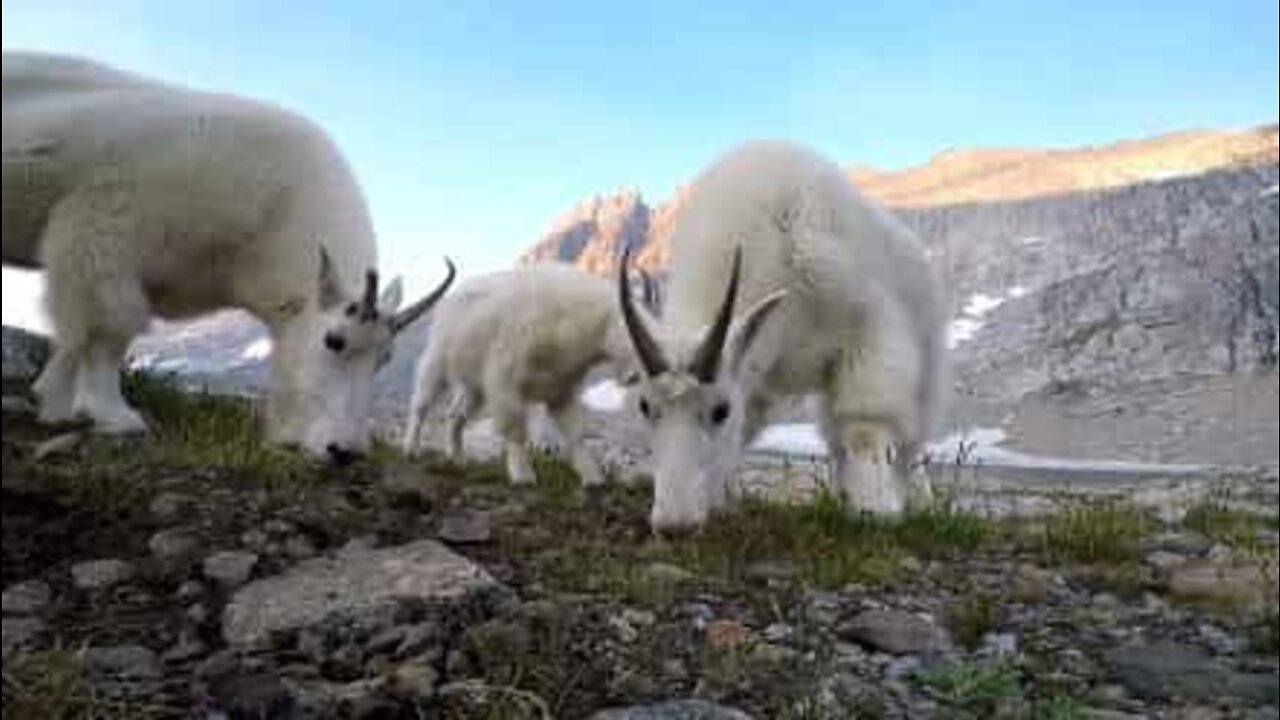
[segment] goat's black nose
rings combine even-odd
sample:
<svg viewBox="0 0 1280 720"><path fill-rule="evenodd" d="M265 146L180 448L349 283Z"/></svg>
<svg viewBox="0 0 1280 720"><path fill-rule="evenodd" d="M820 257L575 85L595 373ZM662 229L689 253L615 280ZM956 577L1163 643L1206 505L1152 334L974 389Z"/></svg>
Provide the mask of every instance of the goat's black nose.
<svg viewBox="0 0 1280 720"><path fill-rule="evenodd" d="M330 443L326 448L330 461L334 464L341 466L347 466L357 461L361 457L358 452L339 445L335 443Z"/></svg>

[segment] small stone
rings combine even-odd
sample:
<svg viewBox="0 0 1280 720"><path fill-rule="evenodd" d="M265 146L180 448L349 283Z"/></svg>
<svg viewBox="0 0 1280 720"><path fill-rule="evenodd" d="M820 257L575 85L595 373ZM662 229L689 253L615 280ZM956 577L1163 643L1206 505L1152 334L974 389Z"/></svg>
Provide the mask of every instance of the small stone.
<svg viewBox="0 0 1280 720"><path fill-rule="evenodd" d="M837 632L843 638L859 642L874 649L897 655L909 655L935 653L951 648L951 643L947 633L932 621L910 613L896 610L871 610L863 613L838 628Z"/></svg>
<svg viewBox="0 0 1280 720"><path fill-rule="evenodd" d="M190 603L203 598L207 590L203 583L195 580L189 580L183 582L178 588L175 593L175 598L182 603Z"/></svg>
<svg viewBox="0 0 1280 720"><path fill-rule="evenodd" d="M1138 696L1150 700L1166 700L1213 701L1225 695L1255 704L1274 704L1280 701L1280 687L1271 673L1248 674L1232 672L1199 649L1167 642L1148 645L1131 646L1113 652L1107 657L1120 680Z"/></svg>
<svg viewBox="0 0 1280 720"><path fill-rule="evenodd" d="M1206 623L1199 626L1198 630L1201 640L1211 651L1218 655L1233 655L1237 653L1242 643L1220 628L1211 624Z"/></svg>
<svg viewBox="0 0 1280 720"><path fill-rule="evenodd" d="M749 564L744 571L744 577L750 581L760 583L783 584L791 581L798 573L794 563L783 560L765 560Z"/></svg>
<svg viewBox="0 0 1280 720"><path fill-rule="evenodd" d="M480 544L489 542L491 538L491 529L489 517L486 513L471 511L456 511L444 516L440 523L439 538L447 543L456 544Z"/></svg>
<svg viewBox="0 0 1280 720"><path fill-rule="evenodd" d="M402 696L414 700L428 700L434 697L440 680L438 671L430 664L426 662L412 661L399 666L392 672L391 681L393 690Z"/></svg>
<svg viewBox="0 0 1280 720"><path fill-rule="evenodd" d="M276 538L285 538L295 534L296 530L295 526L291 522L276 518L265 522L262 530L270 536Z"/></svg>
<svg viewBox="0 0 1280 720"><path fill-rule="evenodd" d="M33 453L33 461L39 462L59 456L69 454L76 450L86 436L81 432L68 432L53 437L37 445Z"/></svg>
<svg viewBox="0 0 1280 720"><path fill-rule="evenodd" d="M791 638L794 633L794 628L788 624L782 623L773 623L765 628L762 634L765 639L770 642L783 642Z"/></svg>
<svg viewBox="0 0 1280 720"><path fill-rule="evenodd" d="M695 575L681 567L669 563L655 562L645 568L645 575L653 582L676 584L694 579Z"/></svg>
<svg viewBox="0 0 1280 720"><path fill-rule="evenodd" d="M284 547L284 554L293 559L298 560L304 560L314 557L318 552L313 542L305 536L299 535L292 535L286 541Z"/></svg>
<svg viewBox="0 0 1280 720"><path fill-rule="evenodd" d="M193 535L181 530L170 529L160 531L152 535L148 542L148 547L154 557L159 561L167 565L177 565L186 563L193 559L199 550L199 541Z"/></svg>
<svg viewBox="0 0 1280 720"><path fill-rule="evenodd" d="M631 608L627 608L622 611L621 618L633 626L645 628L650 627L655 624L657 619L655 614L651 611Z"/></svg>
<svg viewBox="0 0 1280 720"><path fill-rule="evenodd" d="M102 591L129 581L135 576L135 567L130 563L117 559L103 559L79 563L71 568L74 585L79 589L85 591Z"/></svg>
<svg viewBox="0 0 1280 720"><path fill-rule="evenodd" d="M678 658L671 658L661 662L661 668L663 675L673 680L682 681L688 678L689 674L688 668L685 662Z"/></svg>
<svg viewBox="0 0 1280 720"><path fill-rule="evenodd" d="M1016 601L1031 604L1038 604L1046 600L1055 584L1056 578L1051 572L1032 565L1020 565L1015 572L1011 580L1010 596Z"/></svg>
<svg viewBox="0 0 1280 720"><path fill-rule="evenodd" d="M4 616L2 622L3 658L7 660L15 652L28 649L44 634L46 627L44 622L36 618Z"/></svg>
<svg viewBox="0 0 1280 720"><path fill-rule="evenodd" d="M209 680L229 675L237 668L237 657L234 651L228 650L223 650L207 657L197 665L192 674L197 678L203 680Z"/></svg>
<svg viewBox="0 0 1280 720"><path fill-rule="evenodd" d="M365 652L371 655L377 655L393 651L403 642L408 630L406 626L395 626L378 633L365 644Z"/></svg>
<svg viewBox="0 0 1280 720"><path fill-rule="evenodd" d="M1195 561L1179 567L1171 573L1167 582L1167 588L1176 597L1189 600L1211 600L1250 606L1260 606L1268 600L1268 592L1274 592L1275 580L1269 580L1262 568L1252 564L1222 564L1211 561Z"/></svg>
<svg viewBox="0 0 1280 720"><path fill-rule="evenodd" d="M1182 555L1162 550L1149 554L1145 559L1146 564L1160 571L1168 571L1188 563L1188 558Z"/></svg>
<svg viewBox="0 0 1280 720"><path fill-rule="evenodd" d="M270 540L266 532L259 530L250 530L242 534L240 538L241 545L255 552L262 552L267 546Z"/></svg>
<svg viewBox="0 0 1280 720"><path fill-rule="evenodd" d="M11 586L2 593L3 615L32 615L41 613L51 604L53 595L52 590L47 583L39 580L29 580Z"/></svg>
<svg viewBox="0 0 1280 720"><path fill-rule="evenodd" d="M1004 658L1016 656L1019 651L1019 641L1017 635L1009 633L988 633L983 637L982 642L977 654L982 657Z"/></svg>
<svg viewBox="0 0 1280 720"><path fill-rule="evenodd" d="M209 624L211 617L211 613L208 607L202 603L198 603L186 609L185 616L187 620L197 627L204 627Z"/></svg>
<svg viewBox="0 0 1280 720"><path fill-rule="evenodd" d="M203 569L204 575L222 587L232 589L242 586L250 579L259 559L257 555L253 553L234 551L221 551L210 556L203 562Z"/></svg>
<svg viewBox="0 0 1280 720"><path fill-rule="evenodd" d="M168 522L180 519L196 506L195 500L189 496L183 494L171 492L165 492L157 496L151 503L149 507L150 513L159 521Z"/></svg>
<svg viewBox="0 0 1280 720"><path fill-rule="evenodd" d="M421 469L410 463L393 463L385 470L381 479L381 487L386 492L393 504L404 507L420 509L429 509L432 504L432 498Z"/></svg>
<svg viewBox="0 0 1280 720"><path fill-rule="evenodd" d="M632 644L639 638L640 634L636 628L622 616L616 616L609 618L608 623L611 630L616 639L624 644Z"/></svg>
<svg viewBox="0 0 1280 720"><path fill-rule="evenodd" d="M165 664L183 664L207 655L209 649L206 644L197 638L184 634L176 645L168 650L160 657Z"/></svg>
<svg viewBox="0 0 1280 720"><path fill-rule="evenodd" d="M79 652L79 659L93 674L129 680L159 680L163 674L160 664L155 653L147 648L132 645L112 647L90 647Z"/></svg>
<svg viewBox="0 0 1280 720"><path fill-rule="evenodd" d="M234 671L217 677L210 685L210 694L216 707L228 718L280 718L293 716L293 696L277 674L268 671L254 672Z"/></svg>
<svg viewBox="0 0 1280 720"><path fill-rule="evenodd" d="M421 654L441 640L441 632L439 626L431 621L407 627L404 636L395 651L395 657L401 659Z"/></svg>
<svg viewBox="0 0 1280 720"><path fill-rule="evenodd" d="M750 653L750 661L764 665L780 665L792 661L797 655L796 650L777 644L765 642L754 646Z"/></svg>
<svg viewBox="0 0 1280 720"><path fill-rule="evenodd" d="M746 627L739 622L732 620L717 620L707 624L705 630L706 638L709 645L716 650L734 650L745 644L748 635Z"/></svg>

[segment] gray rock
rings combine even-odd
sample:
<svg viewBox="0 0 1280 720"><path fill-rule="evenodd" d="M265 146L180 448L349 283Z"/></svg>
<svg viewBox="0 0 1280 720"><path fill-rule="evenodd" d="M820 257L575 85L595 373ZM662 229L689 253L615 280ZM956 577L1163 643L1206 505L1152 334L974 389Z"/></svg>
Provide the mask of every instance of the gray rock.
<svg viewBox="0 0 1280 720"><path fill-rule="evenodd" d="M842 638L858 642L877 650L898 655L928 654L950 649L951 643L947 633L933 622L914 614L896 610L873 610L862 613L837 629Z"/></svg>
<svg viewBox="0 0 1280 720"><path fill-rule="evenodd" d="M183 633L178 643L162 654L161 659L165 664L182 664L187 663L207 655L209 650L208 646L198 638Z"/></svg>
<svg viewBox="0 0 1280 720"><path fill-rule="evenodd" d="M462 601L474 593L500 587L483 569L434 541L421 541L407 545L376 550L353 548L331 558L318 558L301 563L280 576L258 580L239 590L226 607L223 617L223 634L228 643L236 646L257 645L269 640L273 634L298 630L315 625L333 617L348 616L403 602L428 603Z"/></svg>
<svg viewBox="0 0 1280 720"><path fill-rule="evenodd" d="M653 705L605 710L592 715L590 720L751 720L751 716L737 710L703 700L691 700L671 701Z"/></svg>
<svg viewBox="0 0 1280 720"><path fill-rule="evenodd" d="M30 615L39 614L47 608L52 600L52 590L47 583L39 580L30 580L10 586L3 592L2 601L4 615Z"/></svg>
<svg viewBox="0 0 1280 720"><path fill-rule="evenodd" d="M39 462L59 456L69 454L75 450L86 437L83 432L74 431L57 435L40 443L33 451L33 460Z"/></svg>
<svg viewBox="0 0 1280 720"><path fill-rule="evenodd" d="M150 513L158 520L166 522L180 519L196 505L195 499L185 494L170 492L165 492L154 498L149 506Z"/></svg>
<svg viewBox="0 0 1280 720"><path fill-rule="evenodd" d="M0 346L2 346L2 375L5 380L16 379L30 379L38 374L47 360L50 350L49 340L42 336L5 325L0 334Z"/></svg>
<svg viewBox="0 0 1280 720"><path fill-rule="evenodd" d="M203 566L203 572L206 577L225 588L237 588L248 581L260 558L254 553L235 551L223 551L214 554L205 559Z"/></svg>
<svg viewBox="0 0 1280 720"><path fill-rule="evenodd" d="M1264 569L1254 564L1235 564L1215 562L1210 560L1197 560L1178 567L1170 573L1167 583L1168 590L1176 597L1192 600L1211 600L1244 605L1263 605L1275 588L1275 578L1268 578Z"/></svg>
<svg viewBox="0 0 1280 720"><path fill-rule="evenodd" d="M136 575L136 569L131 563L117 559L103 559L79 563L71 568L71 572L74 584L78 589L86 591L102 591L129 581Z"/></svg>
<svg viewBox="0 0 1280 720"><path fill-rule="evenodd" d="M35 414L37 409L33 403L25 398L14 396L4 396L0 401L0 408L4 415L27 416L31 416Z"/></svg>
<svg viewBox="0 0 1280 720"><path fill-rule="evenodd" d="M189 622L196 627L203 627L208 624L212 616L208 606L203 603L196 603L188 608L185 612L184 615Z"/></svg>
<svg viewBox="0 0 1280 720"><path fill-rule="evenodd" d="M1146 564L1160 571L1170 571L1187 563L1188 559L1186 556L1164 550L1160 550L1149 554L1145 559Z"/></svg>
<svg viewBox="0 0 1280 720"><path fill-rule="evenodd" d="M1280 689L1274 676L1269 674L1250 674L1233 672L1199 649L1172 643L1157 643L1124 648L1110 653L1108 659L1122 683L1139 697L1155 701L1185 700L1190 701L1213 701L1225 695L1254 704L1280 704Z"/></svg>
<svg viewBox="0 0 1280 720"><path fill-rule="evenodd" d="M276 673L266 671L256 672L237 671L233 669L225 673L214 677L210 685L209 695L215 708L230 718L278 718L291 717L297 706L294 696Z"/></svg>
<svg viewBox="0 0 1280 720"><path fill-rule="evenodd" d="M440 680L438 671L428 662L412 661L396 667L391 676L391 684L394 691L398 694L413 700L427 700L433 698Z"/></svg>
<svg viewBox="0 0 1280 720"><path fill-rule="evenodd" d="M651 581L670 583L674 584L684 582L692 579L696 576L687 570L678 566L668 563L657 562L649 564L645 569L645 574Z"/></svg>
<svg viewBox="0 0 1280 720"><path fill-rule="evenodd" d="M313 542L305 536L301 535L294 535L287 538L284 545L284 553L289 557L295 560L303 560L312 558L317 554L317 550Z"/></svg>
<svg viewBox="0 0 1280 720"><path fill-rule="evenodd" d="M87 669L95 675L128 680L159 680L163 674L159 660L154 652L141 646L128 645L111 647L91 647L80 651L78 658Z"/></svg>
<svg viewBox="0 0 1280 720"><path fill-rule="evenodd" d="M203 583L196 580L189 580L182 583L175 592L175 597L179 602L186 603L193 602L203 597L207 590Z"/></svg>
<svg viewBox="0 0 1280 720"><path fill-rule="evenodd" d="M197 554L200 548L199 540L188 532L176 529L156 531L148 541L148 549L157 560L166 565L179 565L190 562Z"/></svg>
<svg viewBox="0 0 1280 720"><path fill-rule="evenodd" d="M478 544L490 542L491 537L491 524L487 513L471 511L458 511L449 513L442 518L438 535L441 540L453 544Z"/></svg>
<svg viewBox="0 0 1280 720"><path fill-rule="evenodd" d="M3 658L7 660L12 654L32 647L40 637L45 633L46 627L44 622L36 618L4 616L2 622Z"/></svg>

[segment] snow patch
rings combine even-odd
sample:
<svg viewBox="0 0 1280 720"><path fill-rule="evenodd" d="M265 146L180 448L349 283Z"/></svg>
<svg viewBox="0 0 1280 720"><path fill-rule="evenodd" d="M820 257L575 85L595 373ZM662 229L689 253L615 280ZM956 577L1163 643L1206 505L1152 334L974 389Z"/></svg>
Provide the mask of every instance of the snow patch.
<svg viewBox="0 0 1280 720"><path fill-rule="evenodd" d="M273 349L273 345L270 338L261 338L249 344L242 352L240 356L240 360L252 362L264 360L269 357Z"/></svg>
<svg viewBox="0 0 1280 720"><path fill-rule="evenodd" d="M1261 192L1259 197L1265 199L1280 196L1280 185L1273 185Z"/></svg>
<svg viewBox="0 0 1280 720"><path fill-rule="evenodd" d="M614 380L605 380L589 387L582 394L581 399L588 408L603 412L619 412L625 408L626 390Z"/></svg>
<svg viewBox="0 0 1280 720"><path fill-rule="evenodd" d="M1041 236L1030 236L1022 238L1017 243L1022 246L1033 246L1048 243L1048 239Z"/></svg>
<svg viewBox="0 0 1280 720"><path fill-rule="evenodd" d="M1000 447L1007 439L1007 434L999 428L979 428L969 429L928 445L929 454L944 464L960 461L964 463L1031 469L1129 473L1139 472L1162 473L1174 475L1202 472L1206 467L1197 465L1163 464L1108 460L1078 460L1026 454ZM766 428L749 449L753 451L787 455L824 457L830 455L827 446L816 425L803 423L773 425Z"/></svg>

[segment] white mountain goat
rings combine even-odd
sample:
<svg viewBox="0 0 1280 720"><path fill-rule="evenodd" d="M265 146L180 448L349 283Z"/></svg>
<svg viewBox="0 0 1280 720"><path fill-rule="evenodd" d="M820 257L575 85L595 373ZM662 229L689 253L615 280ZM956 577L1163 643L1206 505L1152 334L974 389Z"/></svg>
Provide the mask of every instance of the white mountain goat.
<svg viewBox="0 0 1280 720"><path fill-rule="evenodd" d="M46 270L46 305L55 333L55 352L35 384L42 420L53 422L87 416L102 433L144 431L144 420L122 397L118 371L131 340L146 329L153 315L180 319L227 307L243 308L268 325L274 344L271 385L266 414L268 437L346 462L367 444L374 371L391 355L393 337L445 294L455 271L427 297L398 313L402 293L397 279L379 298L375 236L362 194L343 156L320 129L298 116L256 101L177 87L76 58L42 54L3 53L3 263Z"/></svg>
<svg viewBox="0 0 1280 720"><path fill-rule="evenodd" d="M662 324L651 333L634 312L622 273L620 298L632 340L648 376L632 388L633 401L651 426L655 492L650 523L656 531L696 526L729 500L729 481L745 445L758 435L771 402L785 395L811 395L824 435L835 458L840 488L852 506L881 514L901 513L907 500L907 465L937 421L945 395L945 312L938 285L920 243L904 226L853 188L841 169L803 148L779 140L748 143L715 163L697 179L673 233Z"/></svg>
<svg viewBox="0 0 1280 720"><path fill-rule="evenodd" d="M640 376L611 282L564 264L548 263L467 280L433 312L429 343L421 361L403 439L404 453L416 453L429 409L449 392L454 395L446 417L448 456L460 456L464 425L481 411L493 418L504 443L508 473L513 483L533 482L535 477L526 446L528 415L534 404L544 403L565 441L571 464L586 485L604 481L598 462L581 444L585 410L580 399L584 379L594 367L607 367L615 377ZM649 323L648 314L641 309L636 315Z"/></svg>

